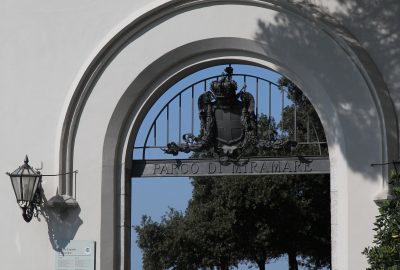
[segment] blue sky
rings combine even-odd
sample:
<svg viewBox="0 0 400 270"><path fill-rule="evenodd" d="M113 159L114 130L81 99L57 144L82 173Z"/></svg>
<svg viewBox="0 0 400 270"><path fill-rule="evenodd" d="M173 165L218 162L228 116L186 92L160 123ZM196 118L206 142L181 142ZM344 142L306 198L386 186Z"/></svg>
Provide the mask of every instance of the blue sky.
<svg viewBox="0 0 400 270"><path fill-rule="evenodd" d="M161 217L168 211L169 207L183 211L186 209L188 201L191 197L192 189L190 179L183 177L176 178L166 177L164 178L138 178L132 179L132 226L140 225L142 215L146 215L151 216L153 220L159 221ZM226 66L216 66L195 73L183 79L168 90L154 105L147 115L139 131L135 146L143 146L148 131L155 117L162 107L179 91L191 84L199 80L212 76L221 74ZM275 83L280 78L279 74L263 68L243 65L232 65L235 74L250 74L265 78ZM179 114L178 107L176 103L171 103L169 114L173 124L169 127L169 141L179 141L179 135L176 120ZM191 99L186 99L189 97L182 96L183 105L182 128L181 134L187 133L191 131L191 115L190 111ZM271 109L272 115L279 123L282 104L281 92L275 87L272 88ZM131 270L142 270L141 256L142 257L140 249L136 246L136 232L132 230L132 257ZM278 261L268 264L267 270L288 270L287 259L284 257ZM146 158L160 159L171 158L158 149L146 151ZM260 84L258 100L260 105L268 99L267 91L261 91L261 89L267 90L267 84L264 85ZM166 145L167 142L165 132L156 132L157 145ZM255 96L254 90L256 84L255 80L248 79L246 82L247 90ZM166 130L166 116L162 114L159 119L157 125L160 130ZM196 110L194 116L194 134L198 136L199 125L198 114ZM195 106L197 109L197 98L203 91L200 85L195 90ZM141 150L135 151L133 153L133 159L140 159L142 155ZM260 106L258 113L268 114L268 109L264 106ZM243 81L238 81L238 89L242 89ZM155 142L152 135L147 143L152 144ZM242 264L238 269L243 270L249 268ZM291 104L286 97L283 105ZM183 158L188 156L181 153L178 157ZM207 85L212 81L210 80Z"/></svg>

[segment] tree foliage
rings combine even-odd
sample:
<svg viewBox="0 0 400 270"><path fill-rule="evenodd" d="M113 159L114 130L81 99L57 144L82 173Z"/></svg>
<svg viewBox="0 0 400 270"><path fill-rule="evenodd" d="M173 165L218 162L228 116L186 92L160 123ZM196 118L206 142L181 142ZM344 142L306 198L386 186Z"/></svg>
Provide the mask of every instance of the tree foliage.
<svg viewBox="0 0 400 270"><path fill-rule="evenodd" d="M322 175L312 177L298 176L272 176L212 177L196 177L193 181L194 188L192 201L189 203L188 212L195 206L208 212L207 224L210 226L207 231L202 232L203 236L213 238L215 228L225 222L225 232L234 234L217 240L225 247L233 247L232 255L237 257L236 261L246 261L257 265L260 269L264 269L266 262L288 254L292 260L291 269L298 269L297 256L303 256L302 264L307 266L317 268L330 265L330 220L329 177ZM196 213L195 219L203 215ZM221 221L221 217L230 217ZM216 232L220 233L217 228Z"/></svg>
<svg viewBox="0 0 400 270"><path fill-rule="evenodd" d="M376 233L373 242L375 246L366 248L363 252L367 257L370 266L368 270L400 270L400 181L399 177L392 175L390 183L392 186L392 198L385 200L379 208L379 213L374 224Z"/></svg>
<svg viewBox="0 0 400 270"><path fill-rule="evenodd" d="M199 269L200 261L204 252L201 246L201 242L197 241L191 234L193 230L190 223L183 214L171 208L168 213L162 217L161 222L156 222L147 216L143 216L141 224L135 228L138 235L137 245L143 250L143 269L150 270L170 269L183 270Z"/></svg>
<svg viewBox="0 0 400 270"><path fill-rule="evenodd" d="M282 120L280 126L290 139L296 141L308 142L313 144L298 145L292 154L309 155L313 155L317 154L324 155L328 155L328 149L326 143L321 143L326 141L324 130L317 113L311 103L297 86L287 78L283 77L279 79L278 84L283 88L284 86L287 90L287 98L292 101L293 105L284 108ZM293 123L296 115L296 125Z"/></svg>

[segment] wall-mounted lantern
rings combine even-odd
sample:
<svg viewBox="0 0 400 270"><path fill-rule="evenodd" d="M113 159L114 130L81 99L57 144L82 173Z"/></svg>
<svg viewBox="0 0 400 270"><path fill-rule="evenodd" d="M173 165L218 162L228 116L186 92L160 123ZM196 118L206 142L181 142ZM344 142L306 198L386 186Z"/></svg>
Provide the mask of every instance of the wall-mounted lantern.
<svg viewBox="0 0 400 270"><path fill-rule="evenodd" d="M63 174L44 175L30 166L28 156L26 156L23 165L22 165L11 173L5 173L10 177L12 186L17 200L18 204L22 210L22 216L26 222L30 222L33 217L38 215L38 208L42 201L41 191L42 192L41 186L42 176L58 176ZM66 174L77 173L77 171L69 173L64 173Z"/></svg>

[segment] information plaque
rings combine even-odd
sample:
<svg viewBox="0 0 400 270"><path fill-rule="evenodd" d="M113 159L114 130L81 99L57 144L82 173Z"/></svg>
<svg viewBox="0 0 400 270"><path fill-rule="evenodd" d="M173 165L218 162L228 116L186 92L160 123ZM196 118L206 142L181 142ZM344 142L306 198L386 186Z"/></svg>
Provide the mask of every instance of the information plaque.
<svg viewBox="0 0 400 270"><path fill-rule="evenodd" d="M65 243L61 246L66 246L59 251L55 253L55 270L95 270L95 241L72 240Z"/></svg>

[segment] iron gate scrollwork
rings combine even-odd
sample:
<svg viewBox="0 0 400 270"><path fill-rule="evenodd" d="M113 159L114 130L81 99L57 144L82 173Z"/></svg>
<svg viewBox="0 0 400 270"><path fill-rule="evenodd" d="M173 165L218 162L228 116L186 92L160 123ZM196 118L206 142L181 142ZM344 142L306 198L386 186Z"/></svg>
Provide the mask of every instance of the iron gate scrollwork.
<svg viewBox="0 0 400 270"><path fill-rule="evenodd" d="M272 140L259 140L257 133L257 118L255 114L255 101L253 95L246 91L246 85L237 93L237 82L232 78L233 72L233 68L229 65L220 79L215 80L211 82L210 90L200 95L198 99L198 107L201 126L199 136L189 133L183 135L184 144L178 144L174 142L169 142L163 151L168 154L176 155L180 152L190 153L191 151L201 153L201 157L213 157L224 158L232 161L240 159L242 156L253 155L257 155L258 151L273 148L278 149L292 147L296 145L295 141L276 139Z"/></svg>

